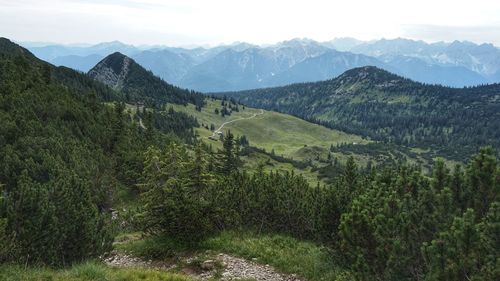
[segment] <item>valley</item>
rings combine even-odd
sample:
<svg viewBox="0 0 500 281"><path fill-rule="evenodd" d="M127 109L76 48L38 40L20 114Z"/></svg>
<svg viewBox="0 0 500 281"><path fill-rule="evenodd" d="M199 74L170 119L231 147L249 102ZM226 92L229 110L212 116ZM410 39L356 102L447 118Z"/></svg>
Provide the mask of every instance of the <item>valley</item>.
<svg viewBox="0 0 500 281"><path fill-rule="evenodd" d="M371 142L358 136L331 129L305 121L296 117L276 112L247 107L240 105L238 111L232 111L231 115L222 117L221 114L216 114L215 110L221 110L221 100L206 99L206 105L198 112L192 104L186 106L166 104L168 107L172 106L175 111L184 112L197 118L198 122L209 127L207 130L203 125L196 130L202 139L207 139L212 136L214 131L210 130L212 123L216 129L225 123L222 132L229 130L236 136L245 136L249 141L251 145L265 150L268 152L274 151L275 154L290 158L301 160L308 160L307 153L303 152L309 148L322 152L321 158L325 158L330 146L336 146L340 144L365 144ZM209 142L217 146L217 142ZM311 155L310 158L316 157L316 155Z"/></svg>
<svg viewBox="0 0 500 281"><path fill-rule="evenodd" d="M372 166L393 166L401 161L419 166L428 174L435 159L435 152L428 150L411 149L403 146L385 144L373 141L368 138L346 133L320 125L312 123L296 117L282 113L248 107L226 100L226 104L238 109L223 117L220 113L223 107L221 99L207 98L203 107L199 110L192 104L185 105L167 104L166 109L171 107L176 111L185 113L196 118L201 126L195 129L196 133L202 140L215 149L222 149L221 136L229 131L237 137L244 136L250 146L261 150L250 149L242 157L245 168L254 172L263 162L265 171L272 171L283 172L292 170L306 178L312 187L319 183L324 184L331 177L338 173L329 168L333 163L343 166L351 156L361 167ZM444 158L445 162L451 167L462 162Z"/></svg>
<svg viewBox="0 0 500 281"><path fill-rule="evenodd" d="M186 281L203 280L280 281L437 280L497 280L499 252L497 240L500 217L500 134L499 84L492 84L460 89L416 82L371 65L345 70L338 77L318 82L292 84L280 87L208 94L179 87L157 76L133 58L135 50L115 42L111 48L124 48L123 53L100 46L103 58L85 73L46 62L7 38L0 38L0 245L0 280L109 280ZM199 49L196 69L205 74L212 68L202 63L220 56L238 61L239 52L265 59L267 51L243 45L220 51ZM256 85L242 80L249 73L223 65L225 80L207 74L205 82L213 89L237 89ZM271 47L279 54L305 43L294 41ZM296 67L313 68L303 52L295 53ZM326 47L312 42L314 49L302 49L322 57ZM266 72L276 66L249 59L255 67L264 65ZM359 62L364 57L343 54ZM74 47L88 56L86 47ZM277 56L289 65L291 58ZM298 71L285 77L302 77ZM356 48L362 49L363 43L352 42Z"/></svg>

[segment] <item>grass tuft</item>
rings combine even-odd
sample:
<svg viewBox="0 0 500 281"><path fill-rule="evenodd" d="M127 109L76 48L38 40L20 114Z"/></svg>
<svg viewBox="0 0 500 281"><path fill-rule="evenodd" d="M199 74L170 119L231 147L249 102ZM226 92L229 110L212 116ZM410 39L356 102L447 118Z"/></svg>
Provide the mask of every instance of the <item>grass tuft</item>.
<svg viewBox="0 0 500 281"><path fill-rule="evenodd" d="M299 275L309 281L330 281L334 280L343 281L355 280L351 274L335 263L329 250L312 242L298 240L287 235L269 234L258 234L253 232L239 231L226 231L201 242L197 245L186 245L165 237L148 238L144 240L131 241L127 243L116 245L117 250L126 251L138 256L155 259L162 259L171 258L180 254L213 253L225 253L251 260L255 259L259 264L269 264L283 273ZM206 259L201 257L200 262Z"/></svg>
<svg viewBox="0 0 500 281"><path fill-rule="evenodd" d="M118 250L131 253L137 256L142 257L148 259L164 259L173 257L180 254L180 253L192 251L196 248L196 245L191 244L187 244L184 242L177 241L168 237L162 236L156 237L151 237L141 240L137 240L126 243L115 244L115 248Z"/></svg>
<svg viewBox="0 0 500 281"><path fill-rule="evenodd" d="M257 234L250 232L242 232L228 231L220 234L203 242L202 247L206 249L223 252L250 259L256 258L259 263L272 265L277 269L285 273L294 273L305 278L310 281L327 281L336 280L336 277L344 271L335 264L326 249L310 242L301 241L284 235L275 235Z"/></svg>
<svg viewBox="0 0 500 281"><path fill-rule="evenodd" d="M143 269L126 269L110 268L101 263L95 262L87 262L65 269L53 269L41 267L36 267L25 268L18 265L0 265L0 280L19 281L132 281L136 280L153 281L189 281L190 279L180 275L153 270Z"/></svg>

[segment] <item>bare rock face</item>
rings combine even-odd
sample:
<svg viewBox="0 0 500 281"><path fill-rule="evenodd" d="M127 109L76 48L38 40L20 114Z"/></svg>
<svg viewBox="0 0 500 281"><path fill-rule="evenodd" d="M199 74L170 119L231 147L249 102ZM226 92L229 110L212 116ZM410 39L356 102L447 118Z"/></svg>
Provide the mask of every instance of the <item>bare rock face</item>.
<svg viewBox="0 0 500 281"><path fill-rule="evenodd" d="M87 73L92 78L105 84L115 89L120 90L123 86L128 73L130 68L131 59L123 54L116 52L101 61Z"/></svg>

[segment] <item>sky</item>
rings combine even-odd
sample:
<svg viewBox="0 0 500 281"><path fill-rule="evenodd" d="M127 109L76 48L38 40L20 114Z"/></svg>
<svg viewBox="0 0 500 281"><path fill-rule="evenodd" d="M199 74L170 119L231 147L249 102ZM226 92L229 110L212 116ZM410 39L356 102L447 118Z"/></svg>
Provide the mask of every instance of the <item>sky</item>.
<svg viewBox="0 0 500 281"><path fill-rule="evenodd" d="M400 37L422 40L429 42L463 40L479 43L488 42L500 47L500 0L494 0L362 0L308 0L304 1L286 0L281 1L269 0L112 0L0 0L0 36L19 41L69 43L97 43L117 40L134 45L163 45L176 46L215 45L236 42L247 42L257 44L269 44L294 38L308 38L320 41L327 41L337 37L352 37L363 40L370 40L384 38L390 39Z"/></svg>

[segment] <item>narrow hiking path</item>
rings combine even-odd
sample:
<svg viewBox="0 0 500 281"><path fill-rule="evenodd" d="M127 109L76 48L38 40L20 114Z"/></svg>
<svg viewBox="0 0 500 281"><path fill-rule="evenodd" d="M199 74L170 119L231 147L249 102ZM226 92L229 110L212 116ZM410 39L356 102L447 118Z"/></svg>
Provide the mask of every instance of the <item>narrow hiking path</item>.
<svg viewBox="0 0 500 281"><path fill-rule="evenodd" d="M243 117L229 121L222 123L222 124L219 128L214 131L212 135L207 138L211 139L215 139L218 134L221 133L225 125L238 121L245 120L247 120L255 118L256 116L263 115L264 113L263 109L260 109L261 112L259 113L254 113L252 116L248 117Z"/></svg>
<svg viewBox="0 0 500 281"><path fill-rule="evenodd" d="M284 274L279 272L269 265L260 264L253 260L252 261L222 253L217 254L211 258L206 257L200 260L201 255L194 255L181 257L176 261L172 260L167 262L148 260L144 260L129 254L113 251L110 256L104 259L104 263L111 267L130 268L143 268L164 271L178 272L195 280L200 280L204 281L213 280L227 281L245 279L260 281L306 281L293 274Z"/></svg>

